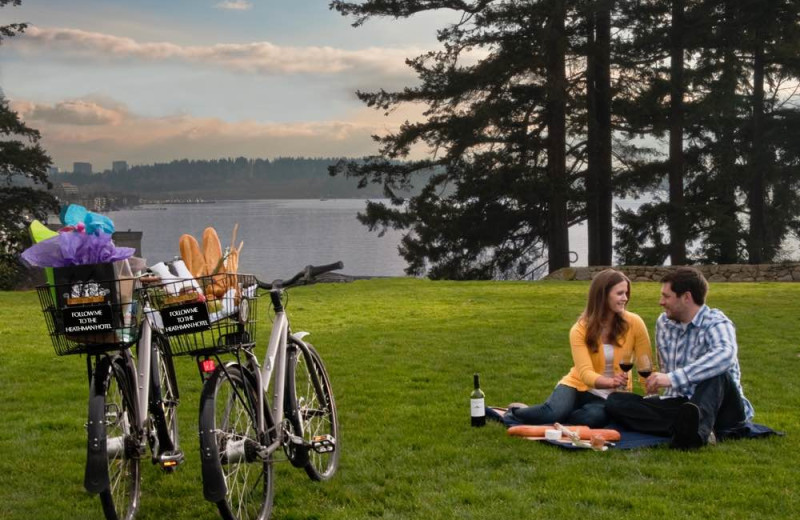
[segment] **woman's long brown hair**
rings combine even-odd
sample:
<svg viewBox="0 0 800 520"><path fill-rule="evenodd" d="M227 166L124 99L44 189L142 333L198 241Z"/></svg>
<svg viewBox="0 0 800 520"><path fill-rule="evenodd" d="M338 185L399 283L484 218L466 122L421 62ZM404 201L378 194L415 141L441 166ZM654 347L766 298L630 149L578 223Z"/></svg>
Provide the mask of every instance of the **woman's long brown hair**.
<svg viewBox="0 0 800 520"><path fill-rule="evenodd" d="M580 317L586 328L585 342L592 353L597 352L598 346L604 323L611 318L611 327L610 334L613 345L619 345L619 338L627 331L628 325L621 315L612 311L608 305L608 294L614 286L622 282L627 282L627 295L630 300L631 283L629 279L622 273L613 269L606 269L596 274L590 286L586 308Z"/></svg>

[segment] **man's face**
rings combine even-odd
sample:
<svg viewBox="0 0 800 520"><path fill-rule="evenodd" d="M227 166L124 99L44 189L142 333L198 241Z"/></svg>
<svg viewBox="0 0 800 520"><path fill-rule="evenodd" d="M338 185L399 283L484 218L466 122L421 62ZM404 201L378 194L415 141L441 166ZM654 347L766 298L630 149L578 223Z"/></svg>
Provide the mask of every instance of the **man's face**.
<svg viewBox="0 0 800 520"><path fill-rule="evenodd" d="M679 296L672 290L671 283L662 284L661 295L659 303L666 313L667 318L684 323L687 313L688 307L688 301L690 297L689 291Z"/></svg>

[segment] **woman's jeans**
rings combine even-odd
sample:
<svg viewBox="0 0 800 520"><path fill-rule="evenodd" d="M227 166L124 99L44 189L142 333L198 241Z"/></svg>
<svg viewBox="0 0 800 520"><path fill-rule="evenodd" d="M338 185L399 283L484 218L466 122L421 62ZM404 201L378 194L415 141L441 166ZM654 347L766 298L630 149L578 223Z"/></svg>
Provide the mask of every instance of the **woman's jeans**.
<svg viewBox="0 0 800 520"><path fill-rule="evenodd" d="M517 424L552 424L556 422L575 425L584 425L594 428L603 427L610 421L605 411L605 399L589 392L583 392L559 383L548 398L545 403L524 408L510 408L504 417L504 423L509 426Z"/></svg>

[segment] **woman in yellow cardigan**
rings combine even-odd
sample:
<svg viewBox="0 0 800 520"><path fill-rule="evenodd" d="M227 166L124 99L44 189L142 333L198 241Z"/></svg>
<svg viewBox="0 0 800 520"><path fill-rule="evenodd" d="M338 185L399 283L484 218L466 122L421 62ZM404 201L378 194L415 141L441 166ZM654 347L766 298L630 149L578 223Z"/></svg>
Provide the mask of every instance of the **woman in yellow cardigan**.
<svg viewBox="0 0 800 520"><path fill-rule="evenodd" d="M511 405L503 418L505 424L551 424L556 422L602 428L609 420L605 411L605 400L611 392L623 388L632 389L632 383L619 367L620 359L637 359L642 355L651 355L650 341L646 326L639 316L626 310L630 295L630 280L621 272L611 269L607 269L597 274L592 281L585 310L570 330L570 341L574 365L568 374L561 379L545 403L528 407Z"/></svg>

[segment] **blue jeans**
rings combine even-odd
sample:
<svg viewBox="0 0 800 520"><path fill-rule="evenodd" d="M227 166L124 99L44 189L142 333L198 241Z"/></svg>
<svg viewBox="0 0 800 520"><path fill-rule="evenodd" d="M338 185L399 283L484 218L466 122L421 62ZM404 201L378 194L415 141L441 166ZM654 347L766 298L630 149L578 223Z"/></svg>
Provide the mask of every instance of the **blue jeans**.
<svg viewBox="0 0 800 520"><path fill-rule="evenodd" d="M604 426L610 421L605 411L605 399L588 392L583 392L569 386L558 384L545 402L541 404L524 408L514 408L509 410L504 417L505 424L509 426L520 424L552 424L556 422L575 425L584 425L594 428L599 428Z"/></svg>

